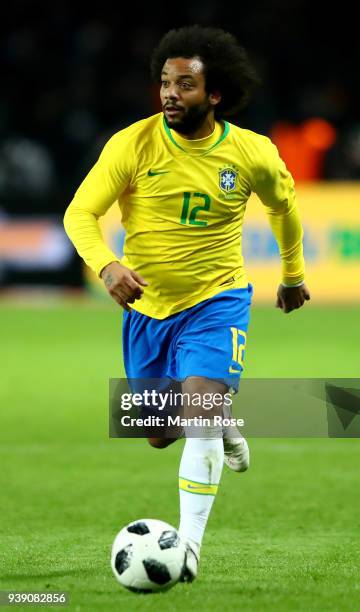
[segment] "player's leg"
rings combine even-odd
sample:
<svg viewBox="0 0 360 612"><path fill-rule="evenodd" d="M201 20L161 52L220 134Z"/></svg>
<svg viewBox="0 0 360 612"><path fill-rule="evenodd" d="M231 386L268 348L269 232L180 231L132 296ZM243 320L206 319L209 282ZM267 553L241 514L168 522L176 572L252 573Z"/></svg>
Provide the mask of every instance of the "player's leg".
<svg viewBox="0 0 360 612"><path fill-rule="evenodd" d="M159 320L148 317L134 310L130 313L125 311L123 317L123 351L125 370L132 392L138 392L143 393L145 389L159 391L164 394L169 391L175 393L182 389L180 384L170 380L167 375L169 346L176 332L176 320ZM165 448L174 442L183 435L183 429L178 427L150 427L144 429L150 446L159 449ZM142 405L139 416L145 417L150 415L154 417L167 414L167 407L160 412L154 405Z"/></svg>
<svg viewBox="0 0 360 612"><path fill-rule="evenodd" d="M197 305L190 310L175 344L178 379L185 380L183 390L202 395L220 393L223 400L231 398L229 388L237 389L242 369L251 295L251 287L242 289L227 291ZM180 467L180 531L183 537L189 541L195 554L198 552L220 479L224 458L224 444L222 438L224 432L231 442L230 455L234 450L236 443L233 431L223 431L223 427L211 422L203 432L194 433L192 438L186 430L186 441ZM195 576L197 566L195 560L192 565L188 564L189 574ZM222 400L217 408L221 415L226 402ZM243 455L240 459L246 464L246 448L243 443ZM216 415L215 405L212 410L212 416ZM225 446L228 453L229 446Z"/></svg>
<svg viewBox="0 0 360 612"><path fill-rule="evenodd" d="M230 469L236 472L244 472L249 468L250 462L250 454L248 445L246 440L235 425L227 426L223 428L224 461L224 462ZM225 418L231 417L231 410L224 406L224 410L223 413Z"/></svg>
<svg viewBox="0 0 360 612"><path fill-rule="evenodd" d="M161 449L166 448L184 436L184 428L180 426L169 426L162 428L160 435L149 435L147 439L150 445L154 448ZM163 417L167 419L170 414L174 414L174 411L166 411ZM179 415L180 411L177 411L175 413Z"/></svg>
<svg viewBox="0 0 360 612"><path fill-rule="evenodd" d="M224 460L225 464L232 470L236 472L243 472L247 470L250 464L250 457L249 448L246 440L235 425L223 426ZM228 370L234 373L238 370L238 375L231 384L234 390L237 391L241 374L243 367L245 347L247 338L248 316L250 302L245 299L244 304L237 316L233 320L235 324L230 327L232 343L231 365ZM231 407L224 402L223 415L225 419L231 417Z"/></svg>
<svg viewBox="0 0 360 612"><path fill-rule="evenodd" d="M147 439L149 443L153 448L162 449L167 447L177 441L177 438L173 438L153 437L148 437Z"/></svg>
<svg viewBox="0 0 360 612"><path fill-rule="evenodd" d="M190 581L196 577L201 545L206 526L217 491L222 471L224 453L222 435L222 426L214 424L214 416L222 416L222 397L228 389L225 384L204 377L190 376L183 382L183 394L188 400L184 405L184 415L190 425L185 428L185 435L186 439L180 464L179 473L180 516L179 534L188 546L187 570L183 580ZM217 397L217 405L213 405L209 411L201 406L209 406L210 397ZM191 420L197 417L200 424L191 427Z"/></svg>
<svg viewBox="0 0 360 612"><path fill-rule="evenodd" d="M153 448L162 449L166 448L184 436L184 429L181 425L169 424L168 422L171 416L179 415L179 417L183 416L182 403L181 401L177 407L177 402L174 400L165 405L161 412L161 416L166 422L166 426L162 427L158 436L156 430L150 433L147 439L149 443ZM167 388L162 391L163 399L167 392L173 398L177 397L177 393L181 396L182 387L180 382L172 381L170 386Z"/></svg>

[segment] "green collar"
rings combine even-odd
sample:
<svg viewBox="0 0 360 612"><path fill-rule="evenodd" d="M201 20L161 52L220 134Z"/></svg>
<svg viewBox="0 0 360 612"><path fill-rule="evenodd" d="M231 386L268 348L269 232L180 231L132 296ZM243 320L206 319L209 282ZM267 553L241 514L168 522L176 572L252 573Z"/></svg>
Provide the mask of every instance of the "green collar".
<svg viewBox="0 0 360 612"><path fill-rule="evenodd" d="M228 121L223 121L224 125L224 129L223 132L217 141L210 147L198 156L206 155L221 143L226 137L230 131L230 127ZM166 125L165 117L163 117L163 123L166 134L174 145L187 154L192 155L185 149L179 144L176 141L171 133L171 131L167 124Z"/></svg>

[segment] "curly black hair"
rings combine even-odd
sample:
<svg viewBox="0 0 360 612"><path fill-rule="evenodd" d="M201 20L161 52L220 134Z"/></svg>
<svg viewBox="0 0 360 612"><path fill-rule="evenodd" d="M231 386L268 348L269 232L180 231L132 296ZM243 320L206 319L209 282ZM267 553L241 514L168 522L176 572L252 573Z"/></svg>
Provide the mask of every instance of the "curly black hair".
<svg viewBox="0 0 360 612"><path fill-rule="evenodd" d="M196 25L171 30L165 34L153 52L151 60L151 73L154 81L161 82L161 74L164 64L168 58L182 57L187 58L198 57L204 64L206 88L207 93L219 91L223 97L215 109L215 116L220 117L233 115L246 106L252 92L259 83L259 79L244 50L232 34L221 29Z"/></svg>

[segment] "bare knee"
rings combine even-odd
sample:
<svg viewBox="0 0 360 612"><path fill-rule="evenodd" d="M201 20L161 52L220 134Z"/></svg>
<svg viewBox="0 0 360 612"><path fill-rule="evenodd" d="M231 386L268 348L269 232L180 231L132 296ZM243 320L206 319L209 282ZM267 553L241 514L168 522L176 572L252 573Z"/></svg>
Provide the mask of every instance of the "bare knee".
<svg viewBox="0 0 360 612"><path fill-rule="evenodd" d="M148 441L149 443L152 447L160 449L165 448L168 446L169 442L164 438L148 438Z"/></svg>
<svg viewBox="0 0 360 612"><path fill-rule="evenodd" d="M175 439L159 438L148 438L148 441L151 446L155 448L161 449L165 448L174 442L175 442Z"/></svg>

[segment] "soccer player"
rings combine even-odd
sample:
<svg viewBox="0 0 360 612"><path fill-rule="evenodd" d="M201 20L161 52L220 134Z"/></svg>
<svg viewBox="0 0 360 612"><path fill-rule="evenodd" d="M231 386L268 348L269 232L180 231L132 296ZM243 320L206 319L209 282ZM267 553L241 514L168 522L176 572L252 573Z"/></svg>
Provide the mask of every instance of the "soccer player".
<svg viewBox="0 0 360 612"><path fill-rule="evenodd" d="M163 112L137 122L115 134L106 144L97 162L80 186L65 214L65 228L81 257L102 278L109 293L123 309L123 348L126 373L129 379L168 378L182 382L182 391L190 397L184 416L197 414L191 398L237 390L243 365L252 289L245 273L241 251L242 224L248 197L254 191L264 204L282 258L282 282L277 291L276 305L286 314L302 306L310 297L304 282L304 264L302 246L302 230L295 198L294 183L275 147L268 138L230 123L224 119L245 106L256 79L245 52L232 35L219 29L190 26L168 32L154 51L151 64L153 77L160 83L160 94ZM180 511L180 534L188 545L187 564L183 579L190 581L196 577L201 542L220 479L224 460L229 467L238 472L246 470L249 464L248 445L243 437L222 429L212 421L195 436L185 428L185 443L179 469ZM126 234L123 257L120 261L103 240L97 221L115 201L119 205ZM163 448L175 440L152 436L149 441L155 448Z"/></svg>

